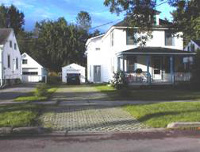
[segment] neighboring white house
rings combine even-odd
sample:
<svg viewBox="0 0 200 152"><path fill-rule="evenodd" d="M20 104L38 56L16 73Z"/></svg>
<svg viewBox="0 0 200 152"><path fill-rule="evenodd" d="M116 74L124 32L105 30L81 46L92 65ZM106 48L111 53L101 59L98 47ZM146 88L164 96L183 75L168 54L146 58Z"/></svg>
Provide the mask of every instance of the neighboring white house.
<svg viewBox="0 0 200 152"><path fill-rule="evenodd" d="M42 66L36 61L26 53L24 53L21 55L22 61L21 59L22 65L22 81L25 82L36 82L45 81L47 78L47 73L46 69Z"/></svg>
<svg viewBox="0 0 200 152"><path fill-rule="evenodd" d="M21 56L20 51L18 47L18 45L13 29L9 28L3 28L1 29L0 30L0 87L11 84L16 83L20 80L21 80Z"/></svg>
<svg viewBox="0 0 200 152"><path fill-rule="evenodd" d="M153 38L146 41L146 45L142 47L135 41L134 37L136 38L142 36L137 33L137 28L134 28L134 32L130 32L131 27L126 26L129 25L124 21L118 23L110 28L105 34L88 39L86 44L87 52L86 50L87 60L87 77L89 82L93 82L97 83L108 82L113 79L113 72L121 71L125 71L129 83L135 84L136 82L141 84L162 83L166 83L170 84L176 81L181 80L188 80L190 76L188 73L184 75L178 71L183 65L182 61L183 57L188 56L194 55L196 53L183 51L183 39L175 35L179 34L183 34L181 32L177 33L173 36L169 29L170 23L160 19L159 16L160 12L156 12L155 17L155 21L154 25L152 29L152 34ZM136 69L141 69L142 73L140 74L136 73Z"/></svg>
<svg viewBox="0 0 200 152"><path fill-rule="evenodd" d="M199 48L200 50L200 40L191 40L188 44L184 49L184 51L192 52L196 52ZM193 63L193 57L185 57L184 59L183 57L184 67L186 69L190 69L190 68Z"/></svg>
<svg viewBox="0 0 200 152"><path fill-rule="evenodd" d="M85 67L81 66L77 64L74 63L63 67L62 68L62 82L67 83L67 76L70 74L79 74L80 78L80 83L85 83Z"/></svg>

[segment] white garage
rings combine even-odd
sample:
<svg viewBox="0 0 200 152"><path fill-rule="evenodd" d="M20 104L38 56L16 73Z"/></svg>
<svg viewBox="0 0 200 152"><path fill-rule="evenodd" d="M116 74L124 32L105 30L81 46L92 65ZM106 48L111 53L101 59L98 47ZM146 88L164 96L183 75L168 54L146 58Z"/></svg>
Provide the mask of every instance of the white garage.
<svg viewBox="0 0 200 152"><path fill-rule="evenodd" d="M22 81L26 83L27 82L35 82L46 81L47 79L47 73L46 69L42 66L26 53L23 53L21 57L22 59Z"/></svg>
<svg viewBox="0 0 200 152"><path fill-rule="evenodd" d="M62 82L67 83L69 79L70 76L73 75L78 75L80 82L81 83L85 83L85 67L81 66L77 64L74 63L63 67L62 68Z"/></svg>

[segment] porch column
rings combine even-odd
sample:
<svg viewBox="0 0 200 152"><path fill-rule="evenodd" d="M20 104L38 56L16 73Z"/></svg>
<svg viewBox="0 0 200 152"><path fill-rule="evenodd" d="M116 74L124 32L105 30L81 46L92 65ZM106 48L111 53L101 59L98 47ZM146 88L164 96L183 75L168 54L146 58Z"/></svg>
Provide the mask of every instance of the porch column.
<svg viewBox="0 0 200 152"><path fill-rule="evenodd" d="M171 77L171 81L174 85L175 80L174 75L174 57L172 56L170 56L170 73Z"/></svg>
<svg viewBox="0 0 200 152"><path fill-rule="evenodd" d="M118 57L117 60L117 71L120 71L120 57Z"/></svg>
<svg viewBox="0 0 200 152"><path fill-rule="evenodd" d="M124 54L123 56L123 67L122 71L125 72L125 65Z"/></svg>
<svg viewBox="0 0 200 152"><path fill-rule="evenodd" d="M147 56L146 59L147 73L147 83L150 84L151 82L151 78L150 71L149 67L150 69L150 56Z"/></svg>

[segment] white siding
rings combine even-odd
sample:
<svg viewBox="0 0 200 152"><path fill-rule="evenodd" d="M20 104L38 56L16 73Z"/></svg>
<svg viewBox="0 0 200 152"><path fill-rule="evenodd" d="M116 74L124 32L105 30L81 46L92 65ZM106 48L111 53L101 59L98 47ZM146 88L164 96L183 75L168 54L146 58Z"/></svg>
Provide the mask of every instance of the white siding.
<svg viewBox="0 0 200 152"><path fill-rule="evenodd" d="M4 78L7 79L21 79L21 56L16 39L14 33L15 32L11 32L3 48L3 62L4 74ZM10 55L10 68L8 68L8 55ZM18 58L18 69L16 69L16 58ZM10 41L12 41L12 49L10 46ZM14 45L16 42L16 50L14 49Z"/></svg>

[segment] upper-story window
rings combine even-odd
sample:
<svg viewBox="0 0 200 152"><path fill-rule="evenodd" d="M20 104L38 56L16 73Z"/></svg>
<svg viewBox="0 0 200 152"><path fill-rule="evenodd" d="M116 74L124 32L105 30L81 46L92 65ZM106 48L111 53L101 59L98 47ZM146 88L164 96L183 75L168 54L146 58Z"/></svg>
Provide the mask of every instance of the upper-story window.
<svg viewBox="0 0 200 152"><path fill-rule="evenodd" d="M193 52L195 51L195 46L196 45L192 44L190 46L190 51Z"/></svg>
<svg viewBox="0 0 200 152"><path fill-rule="evenodd" d="M174 46L174 38L171 32L167 31L165 31L165 45L168 46Z"/></svg>
<svg viewBox="0 0 200 152"><path fill-rule="evenodd" d="M100 48L97 48L94 50L99 51L100 51Z"/></svg>
<svg viewBox="0 0 200 152"><path fill-rule="evenodd" d="M111 46L114 46L114 32L111 32Z"/></svg>
<svg viewBox="0 0 200 152"><path fill-rule="evenodd" d="M137 44L137 40L135 32L136 31L132 31L128 30L126 32L126 44L129 45L133 45Z"/></svg>
<svg viewBox="0 0 200 152"><path fill-rule="evenodd" d="M17 47L17 44L15 42L14 44L14 48L16 51Z"/></svg>
<svg viewBox="0 0 200 152"><path fill-rule="evenodd" d="M12 41L10 39L9 43L11 49L12 47Z"/></svg>
<svg viewBox="0 0 200 152"><path fill-rule="evenodd" d="M17 70L19 66L18 63L18 58L16 58L16 68Z"/></svg>
<svg viewBox="0 0 200 152"><path fill-rule="evenodd" d="M10 64L11 59L10 61L10 55L8 55L7 58L7 67L10 68L11 62Z"/></svg>
<svg viewBox="0 0 200 152"><path fill-rule="evenodd" d="M23 59L22 62L22 64L27 64L27 59Z"/></svg>

